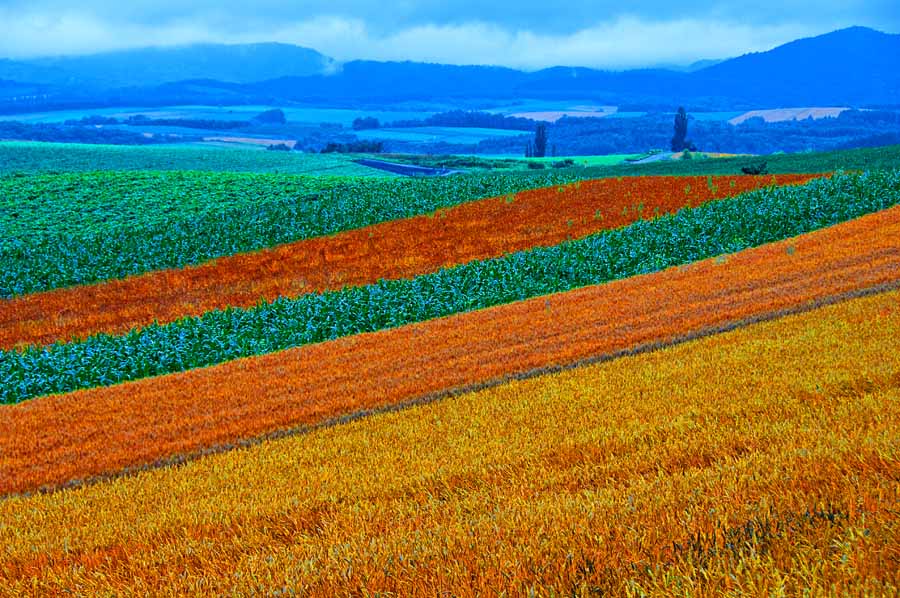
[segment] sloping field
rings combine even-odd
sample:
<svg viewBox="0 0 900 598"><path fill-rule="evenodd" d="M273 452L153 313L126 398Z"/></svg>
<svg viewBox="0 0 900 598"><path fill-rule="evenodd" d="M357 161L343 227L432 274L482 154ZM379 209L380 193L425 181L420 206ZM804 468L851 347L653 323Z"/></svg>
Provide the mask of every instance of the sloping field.
<svg viewBox="0 0 900 598"><path fill-rule="evenodd" d="M5 494L33 490L146 465L293 428L319 424L368 409L383 408L513 376L660 345L827 302L835 298L900 281L900 207L789 240L675 269L376 333L359 335L259 357L137 382L53 396L0 408L0 492Z"/></svg>
<svg viewBox="0 0 900 598"><path fill-rule="evenodd" d="M817 179L803 186L768 188L682 210L677 213L549 247L539 247L488 260L472 262L410 279L402 279L261 303L249 309L231 308L161 325L153 325L118 336L99 334L82 341L0 352L0 403L14 403L49 394L67 392L177 372L357 334L375 331L621 279L777 241L892 207L900 202L900 175L886 172Z"/></svg>
<svg viewBox="0 0 900 598"><path fill-rule="evenodd" d="M643 274L772 242L883 210L900 203L900 175L887 171L814 180L803 186L766 188L668 215L549 247L538 247L492 259L472 262L409 279L392 280L317 294L311 293L244 308L209 311L198 317L186 318L164 325L151 325L121 336L98 334L82 341L0 352L0 403L13 403L44 395L113 384L216 364L355 334L380 330Z"/></svg>
<svg viewBox="0 0 900 598"><path fill-rule="evenodd" d="M406 596L538 595L842 595L895 595L900 585L898 499L900 421L900 295L896 292L851 301L648 354L505 385L418 408L380 416L75 491L0 501L0 593L15 595L215 594L247 595L279 589L309 596L389 594ZM775 265L787 260L783 244L768 249Z"/></svg>
<svg viewBox="0 0 900 598"><path fill-rule="evenodd" d="M490 258L538 246L546 246L664 214L714 199L733 196L762 186L801 184L815 177L811 175L784 175L767 177L671 177L604 179L536 190L458 205L424 216L386 222L333 235L309 239L267 250L225 257L197 267L160 271L130 278L24 296L0 302L0 348L65 341L101 332L120 333L155 322L164 323L226 307L250 307L262 301L376 282L381 279L407 278L458 264Z"/></svg>

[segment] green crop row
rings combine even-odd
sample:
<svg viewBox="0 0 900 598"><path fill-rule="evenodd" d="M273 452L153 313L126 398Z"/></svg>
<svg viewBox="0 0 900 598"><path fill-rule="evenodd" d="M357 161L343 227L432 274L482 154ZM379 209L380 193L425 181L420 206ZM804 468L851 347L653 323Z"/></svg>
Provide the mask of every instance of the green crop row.
<svg viewBox="0 0 900 598"><path fill-rule="evenodd" d="M0 402L16 402L39 396L184 370L354 334L388 328L650 272L783 239L900 204L900 171L835 176L830 179L818 179L802 187L768 188L667 216L548 248L539 248L447 269L419 277L285 299L247 309L216 311L164 325L153 325L122 336L98 335L82 341L0 353Z"/></svg>
<svg viewBox="0 0 900 598"><path fill-rule="evenodd" d="M423 179L336 178L257 174L177 172L163 173L99 172L0 178L0 294L1 298L129 276L159 269L181 267L220 257L420 214L472 200L578 180L574 173L489 174Z"/></svg>

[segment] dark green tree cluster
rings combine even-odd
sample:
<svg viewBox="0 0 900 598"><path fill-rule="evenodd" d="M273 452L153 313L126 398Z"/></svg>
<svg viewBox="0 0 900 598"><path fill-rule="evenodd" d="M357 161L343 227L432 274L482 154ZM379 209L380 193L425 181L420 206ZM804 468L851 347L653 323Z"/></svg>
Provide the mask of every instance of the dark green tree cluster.
<svg viewBox="0 0 900 598"><path fill-rule="evenodd" d="M262 124L286 124L287 120L284 112L280 109L269 109L255 116L252 120L257 123Z"/></svg>
<svg viewBox="0 0 900 598"><path fill-rule="evenodd" d="M351 127L355 130L367 130L376 129L380 128L380 123L378 119L374 117L362 117L354 119Z"/></svg>

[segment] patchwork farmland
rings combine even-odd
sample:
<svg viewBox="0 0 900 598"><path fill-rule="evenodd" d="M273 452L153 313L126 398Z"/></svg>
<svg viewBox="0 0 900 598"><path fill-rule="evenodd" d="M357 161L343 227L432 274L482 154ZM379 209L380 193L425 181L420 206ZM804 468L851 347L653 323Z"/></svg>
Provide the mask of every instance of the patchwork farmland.
<svg viewBox="0 0 900 598"><path fill-rule="evenodd" d="M741 175L742 158L649 165L462 174L426 180L371 176L344 158L324 157L319 175L302 172L316 164L259 153L245 169L228 149L203 169L203 154L187 148L79 148L79 168L65 169L67 157L33 143L0 183L0 595L220 595L541 596L894 595L900 591L900 425L900 147L770 158L768 175Z"/></svg>

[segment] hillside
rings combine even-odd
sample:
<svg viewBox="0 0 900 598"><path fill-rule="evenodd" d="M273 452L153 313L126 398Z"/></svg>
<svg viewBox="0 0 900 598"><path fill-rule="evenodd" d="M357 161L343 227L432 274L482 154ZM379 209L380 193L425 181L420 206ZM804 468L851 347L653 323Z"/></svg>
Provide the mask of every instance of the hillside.
<svg viewBox="0 0 900 598"><path fill-rule="evenodd" d="M0 79L6 79L59 86L77 85L86 83L103 88L154 86L177 81L196 79L207 79L233 83L244 83L289 76L305 76L323 73L334 66L331 59L311 49L286 44L261 43L238 45L202 44L173 47L157 47L80 56L60 56L18 61L0 61Z"/></svg>
<svg viewBox="0 0 900 598"><path fill-rule="evenodd" d="M892 35L861 27L854 27L812 38L797 40L767 52L748 54L701 70L691 76L692 83L698 89L713 89L722 94L758 103L786 106L821 105L859 105L869 103L900 104L900 71L897 66L900 55L900 35Z"/></svg>

